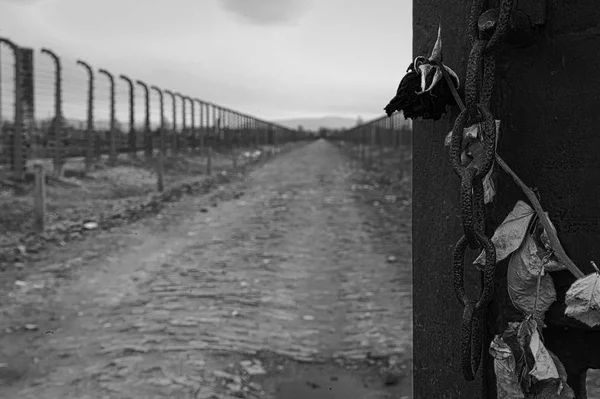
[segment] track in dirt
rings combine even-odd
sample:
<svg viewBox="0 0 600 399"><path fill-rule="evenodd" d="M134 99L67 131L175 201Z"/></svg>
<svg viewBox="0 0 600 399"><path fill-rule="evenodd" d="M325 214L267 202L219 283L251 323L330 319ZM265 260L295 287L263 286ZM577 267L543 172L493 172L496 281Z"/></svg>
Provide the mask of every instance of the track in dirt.
<svg viewBox="0 0 600 399"><path fill-rule="evenodd" d="M333 144L321 140L282 156L250 173L247 179L202 197L186 197L154 218L96 235L60 251L53 251L44 262L26 266L32 271L3 310L1 344L0 398L217 398L233 396L297 399L293 394L305 386L312 398L410 398L410 365L412 353L410 208L401 202L386 204L382 194L374 206L377 191L352 190L360 175ZM402 374L396 384L385 386L380 375L392 354ZM248 378L248 367L253 362L260 372Z"/></svg>

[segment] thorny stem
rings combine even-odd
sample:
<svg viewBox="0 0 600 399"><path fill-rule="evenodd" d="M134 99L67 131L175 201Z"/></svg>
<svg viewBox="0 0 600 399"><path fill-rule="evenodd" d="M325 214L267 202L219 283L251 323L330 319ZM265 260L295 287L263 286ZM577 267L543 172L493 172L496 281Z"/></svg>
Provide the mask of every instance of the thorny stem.
<svg viewBox="0 0 600 399"><path fill-rule="evenodd" d="M510 175L531 203L540 221L547 233L549 240L557 258L561 261L574 276L579 279L586 276L574 263L567 255L551 225L549 218L546 215L536 195L512 170L500 156L496 152L495 157L496 161L506 173ZM436 63L441 70L444 77L461 111L465 110L465 106L450 77L442 63L436 61Z"/></svg>

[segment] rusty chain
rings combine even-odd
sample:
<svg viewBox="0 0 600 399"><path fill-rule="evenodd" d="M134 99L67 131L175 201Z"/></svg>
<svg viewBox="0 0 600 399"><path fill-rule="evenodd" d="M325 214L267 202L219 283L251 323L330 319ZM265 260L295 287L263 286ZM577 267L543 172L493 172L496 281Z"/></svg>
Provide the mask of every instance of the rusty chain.
<svg viewBox="0 0 600 399"><path fill-rule="evenodd" d="M465 106L460 100L461 111L454 124L450 150L450 161L455 173L461 178L460 202L462 222L464 233L455 246L453 256L453 279L455 294L464 308L463 312L461 334L461 365L465 380L473 381L480 367L484 345L486 310L494 292L494 279L496 259L496 250L491 240L485 233L485 212L483 179L493 166L495 154L496 128L495 121L490 109L491 98L494 87L496 60L495 51L507 30L514 0L502 0L498 20L490 37L489 26L479 26L479 19L484 9L484 0L473 0L469 21L469 29L468 33L471 44L465 84ZM464 262L467 248L485 250L485 264L482 271L482 289L478 300L471 299L467 294L464 284ZM479 160L474 160L465 166L461 160L463 133L464 128L478 123L482 141L483 157ZM442 65L441 70L455 97L457 93L447 72Z"/></svg>

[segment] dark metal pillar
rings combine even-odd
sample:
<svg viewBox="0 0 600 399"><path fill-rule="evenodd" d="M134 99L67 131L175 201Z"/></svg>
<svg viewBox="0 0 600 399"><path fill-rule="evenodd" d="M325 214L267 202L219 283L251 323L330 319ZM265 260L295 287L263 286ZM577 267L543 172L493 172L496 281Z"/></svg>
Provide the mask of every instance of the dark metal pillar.
<svg viewBox="0 0 600 399"><path fill-rule="evenodd" d="M596 1L562 2L537 0L520 4L530 13L530 21L543 23L533 45L524 50L505 45L498 53L496 89L492 101L492 113L502 122L498 153L527 185L538 190L542 205L557 228L558 236L568 255L585 274L593 272L589 262L600 259L600 203L597 199L600 189L600 159L594 150L600 148L597 105L600 101L600 80L596 78L595 66L600 60L600 44L595 27L600 16ZM488 358L484 373L473 382L464 381L460 369L460 325L462 306L456 301L451 276L452 249L462 232L459 205L459 181L448 162L448 150L442 142L457 115L455 110L437 122L415 120L413 142L413 244L414 340L414 399L437 398L497 398L492 360ZM587 368L600 368L600 328L592 329L564 316L564 293L575 279L568 271L551 273L557 290L558 299L546 316L547 327L543 331L546 346L558 356L567 369L570 385L581 399L585 398L585 375ZM456 71L463 82L469 50L466 25L471 3L458 0L420 0L413 2L414 57L429 54L436 38L438 23L442 20L444 62ZM508 322L520 320L507 295L506 278L507 262L499 262L496 274L496 293L490 307L486 352L492 337L506 329ZM498 171L496 199L489 210L488 231L493 232L519 199L527 200L508 175ZM465 286L478 286L480 276L472 270L466 272ZM491 0L489 6L494 7L499 3Z"/></svg>

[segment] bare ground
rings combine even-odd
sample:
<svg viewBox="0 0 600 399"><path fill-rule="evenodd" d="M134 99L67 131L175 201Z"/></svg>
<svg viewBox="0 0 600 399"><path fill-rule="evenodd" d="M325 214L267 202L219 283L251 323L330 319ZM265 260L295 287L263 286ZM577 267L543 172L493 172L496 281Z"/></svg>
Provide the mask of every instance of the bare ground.
<svg viewBox="0 0 600 399"><path fill-rule="evenodd" d="M207 398L252 397L284 399L318 398L342 399L411 398L412 337L411 298L410 186L399 184L376 187L363 184L373 177L349 166L351 162L335 147L322 140L278 158L249 174L247 178L206 196L190 196L162 211L158 216L105 232L98 232L74 245L52 250L42 259L25 264L26 272L10 292L1 294L0 347L0 398Z"/></svg>
<svg viewBox="0 0 600 399"><path fill-rule="evenodd" d="M93 211L97 213L105 209L117 207L131 199L138 198L157 191L157 158L146 160L140 152L137 157L133 158L127 154L120 154L115 165L109 165L107 156L94 163L94 170L85 174L84 158L68 158L64 166L64 177L61 181L50 179L46 189L47 214L47 224L54 224L69 220L80 220L90 216ZM10 187L3 184L0 178L0 243L24 233L34 228L33 209L34 205L34 191L33 176L29 173L28 180L17 193ZM206 174L207 157L196 153L183 152L176 154L168 154L164 160L164 184L166 189ZM212 170L216 173L226 170L231 170L233 165L233 157L231 153L214 153L212 159ZM256 151L264 152L273 149L263 146L258 149L245 149L238 151L237 167L257 160ZM52 170L52 161L48 159L34 161L40 163L50 175Z"/></svg>

